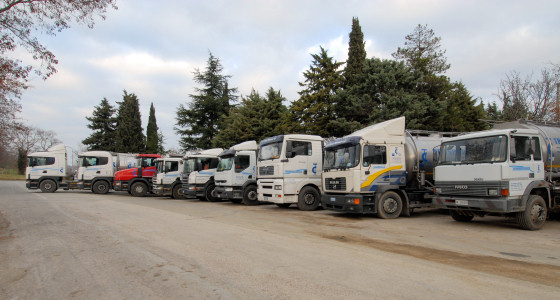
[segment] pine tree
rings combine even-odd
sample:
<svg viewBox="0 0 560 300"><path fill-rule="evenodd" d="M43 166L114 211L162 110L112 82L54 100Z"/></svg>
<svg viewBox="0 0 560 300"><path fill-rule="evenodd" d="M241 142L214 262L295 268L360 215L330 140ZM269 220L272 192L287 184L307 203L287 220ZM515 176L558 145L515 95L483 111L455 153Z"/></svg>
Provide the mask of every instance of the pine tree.
<svg viewBox="0 0 560 300"><path fill-rule="evenodd" d="M477 99L474 100L466 88L462 83L452 83L447 93L446 106L443 113L445 122L444 121L440 130L445 131L456 132L477 131L487 129L487 124L482 120L486 118L483 104L476 105Z"/></svg>
<svg viewBox="0 0 560 300"><path fill-rule="evenodd" d="M91 117L85 117L91 123L87 125L88 128L94 131L90 136L81 142L88 147L88 150L96 150L115 151L116 149L115 139L116 119L114 115L116 111L114 107L110 105L107 99L103 98L98 106L95 106Z"/></svg>
<svg viewBox="0 0 560 300"><path fill-rule="evenodd" d="M356 83L359 77L363 72L363 67L366 57L365 45L364 40L363 34L357 16L352 21L352 29L349 35L349 45L348 58L344 72L345 82L345 86L350 86Z"/></svg>
<svg viewBox="0 0 560 300"><path fill-rule="evenodd" d="M292 103L290 110L291 119L294 131L301 133L328 136L330 133L329 122L335 117L333 103L333 97L338 89L342 87L343 81L342 71L338 69L344 63L333 61L333 57L329 57L327 51L321 47L319 54L312 54L313 60L309 70L304 72L305 81L298 84L305 88L299 92L300 98Z"/></svg>
<svg viewBox="0 0 560 300"><path fill-rule="evenodd" d="M204 87L196 88L197 94L193 94L189 95L192 100L188 106L188 108L181 104L178 106L177 113L175 130L181 137L179 143L184 150L201 149L209 149L212 145L212 141L224 124L223 119L229 114L231 103L238 97L234 94L237 92L237 88L229 88L228 79L232 76L222 75L223 68L219 59L215 57L210 52L206 70L203 73L196 68L194 72L194 81Z"/></svg>
<svg viewBox="0 0 560 300"><path fill-rule="evenodd" d="M155 114L155 109L152 101L150 108L148 123L146 133L146 153L163 153L158 151L163 148L160 144L160 140L158 132L158 128Z"/></svg>
<svg viewBox="0 0 560 300"><path fill-rule="evenodd" d="M498 121L502 121L503 119L503 115L502 111L498 109L497 104L494 102L490 103L487 103L487 108L485 109L486 115L486 116L489 120Z"/></svg>
<svg viewBox="0 0 560 300"><path fill-rule="evenodd" d="M122 102L117 102L119 106L117 114L117 125L115 133L116 139L116 147L115 151L119 152L142 153L145 151L146 146L145 142L146 140L141 123L141 116L139 106L139 100L135 94L128 94L125 89Z"/></svg>
<svg viewBox="0 0 560 300"><path fill-rule="evenodd" d="M247 96L242 98L241 103L237 106L232 108L229 115L224 120L223 128L212 141L214 147L228 148L243 141L254 140L259 141L264 138L280 134L282 133L280 128L282 116L288 109L281 103L286 99L280 93L269 87L266 97L262 97L259 93L254 90Z"/></svg>

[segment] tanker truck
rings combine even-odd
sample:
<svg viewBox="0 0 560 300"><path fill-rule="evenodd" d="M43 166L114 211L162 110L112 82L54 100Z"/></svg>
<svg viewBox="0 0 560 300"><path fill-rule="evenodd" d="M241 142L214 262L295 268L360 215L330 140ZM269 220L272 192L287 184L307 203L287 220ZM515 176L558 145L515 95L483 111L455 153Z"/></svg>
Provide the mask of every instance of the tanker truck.
<svg viewBox="0 0 560 300"><path fill-rule="evenodd" d="M448 209L453 219L460 222L470 222L475 216L496 215L513 217L521 228L527 230L537 230L543 227L549 212L558 212L560 208L560 131L559 125L543 124L526 121L514 121L495 125L494 129L460 136L445 141L441 144L439 163L435 170L435 196L432 201L436 207Z"/></svg>
<svg viewBox="0 0 560 300"><path fill-rule="evenodd" d="M157 154L138 154L136 157L136 167L131 168L118 171L114 174L113 189L116 191L126 191L130 194L136 197L141 197L145 196L152 191L152 178L157 172L155 165L156 158L161 158L161 156Z"/></svg>
<svg viewBox="0 0 560 300"><path fill-rule="evenodd" d="M414 208L428 207L432 206L430 196L434 186L430 186L435 162L433 158L434 148L439 146L443 137L448 134L423 131L405 131L405 117L400 117L364 128L342 138L337 139L325 145L325 155L322 174L323 194L321 198L322 204L325 209L348 213L375 214L384 219L392 219L404 215L409 216Z"/></svg>
<svg viewBox="0 0 560 300"><path fill-rule="evenodd" d="M118 170L124 169L135 166L136 162L135 158L135 154L117 153L102 151L89 151L83 152L78 155L78 167L76 180L73 179L72 168L68 164L66 146L61 143L41 152L35 152L28 155L28 166L26 169L26 187L29 189L39 189L43 192L53 192L60 188L67 190L72 189L89 189L98 194L104 194L111 190L114 173Z"/></svg>
<svg viewBox="0 0 560 300"><path fill-rule="evenodd" d="M215 176L215 181L216 185L215 192L217 197L221 199L227 199L234 203L239 203L243 202L246 205L258 205L257 190L256 163L258 146L255 140L251 140L235 145L219 154L219 161Z"/></svg>
<svg viewBox="0 0 560 300"><path fill-rule="evenodd" d="M217 201L221 200L215 196L215 184L214 177L219 160L218 155L223 152L223 148L214 148L212 149L203 150L199 152L191 153L185 161L186 167L189 171L187 182L182 183L182 190L184 195L188 197L196 197L201 200L213 201Z"/></svg>
<svg viewBox="0 0 560 300"><path fill-rule="evenodd" d="M170 196L174 199L178 199L183 198L183 194L181 190L181 180L183 169L183 155L175 154L169 154L164 157L156 159L155 162L156 174L152 178L152 190L154 194L161 196Z"/></svg>

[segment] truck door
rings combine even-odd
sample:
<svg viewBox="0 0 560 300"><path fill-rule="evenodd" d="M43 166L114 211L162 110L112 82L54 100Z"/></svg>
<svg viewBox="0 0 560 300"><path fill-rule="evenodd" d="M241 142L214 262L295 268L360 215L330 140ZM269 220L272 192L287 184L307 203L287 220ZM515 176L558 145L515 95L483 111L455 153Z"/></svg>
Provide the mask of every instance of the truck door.
<svg viewBox="0 0 560 300"><path fill-rule="evenodd" d="M509 159L510 163L506 171L507 177L510 181L510 195L513 196L522 195L529 184L536 180L544 180L545 173L543 169L542 156L539 137L535 136L530 136L512 135L510 138L510 155Z"/></svg>
<svg viewBox="0 0 560 300"><path fill-rule="evenodd" d="M363 157L361 175L361 191L376 191L379 184L384 184L384 176L388 175L387 173L388 169L387 156L388 154L386 145L364 145L363 150Z"/></svg>

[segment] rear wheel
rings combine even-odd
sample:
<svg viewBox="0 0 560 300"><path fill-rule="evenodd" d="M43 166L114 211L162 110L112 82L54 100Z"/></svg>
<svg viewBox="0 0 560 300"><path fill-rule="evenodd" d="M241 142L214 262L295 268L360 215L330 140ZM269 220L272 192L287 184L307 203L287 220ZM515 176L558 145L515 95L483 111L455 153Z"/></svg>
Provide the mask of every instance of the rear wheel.
<svg viewBox="0 0 560 300"><path fill-rule="evenodd" d="M103 180L99 180L94 183L92 187L92 191L97 194L105 194L109 192L110 187L108 183L109 182L107 182Z"/></svg>
<svg viewBox="0 0 560 300"><path fill-rule="evenodd" d="M257 188L255 185L251 185L246 187L243 194L243 198L242 202L246 205L251 206L257 205L258 203L258 199Z"/></svg>
<svg viewBox="0 0 560 300"><path fill-rule="evenodd" d="M309 211L316 210L318 207L320 203L320 195L318 191L314 188L310 186L305 186L300 192L298 196L298 208L301 210L305 211Z"/></svg>
<svg viewBox="0 0 560 300"><path fill-rule="evenodd" d="M146 196L147 192L148 192L148 188L146 184L142 182L135 182L131 187L130 195L137 197L142 197Z"/></svg>
<svg viewBox="0 0 560 300"><path fill-rule="evenodd" d="M525 230L537 230L543 227L547 217L547 208L546 203L542 197L537 195L530 195L529 199L528 199L525 211L516 213L516 219L517 223Z"/></svg>
<svg viewBox="0 0 560 300"><path fill-rule="evenodd" d="M57 185L54 181L50 179L45 179L47 180L43 180L40 184L40 188L42 192L47 193L51 193L56 191L57 189Z"/></svg>
<svg viewBox="0 0 560 300"><path fill-rule="evenodd" d="M402 211L402 200L399 194L395 192L391 191L386 191L380 198L378 203L377 212L379 217L385 219L393 219L398 218Z"/></svg>

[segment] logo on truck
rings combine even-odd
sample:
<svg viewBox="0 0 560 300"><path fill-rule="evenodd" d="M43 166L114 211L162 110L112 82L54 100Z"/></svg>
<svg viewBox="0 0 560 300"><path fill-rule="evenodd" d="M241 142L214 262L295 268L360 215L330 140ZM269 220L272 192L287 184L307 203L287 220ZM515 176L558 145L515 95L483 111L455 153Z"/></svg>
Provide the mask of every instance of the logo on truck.
<svg viewBox="0 0 560 300"><path fill-rule="evenodd" d="M466 185L455 185L455 189L464 190L468 189L468 186Z"/></svg>

